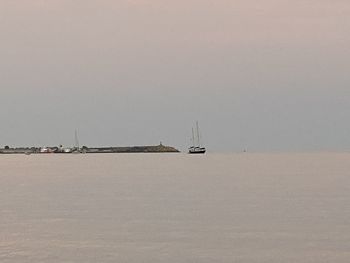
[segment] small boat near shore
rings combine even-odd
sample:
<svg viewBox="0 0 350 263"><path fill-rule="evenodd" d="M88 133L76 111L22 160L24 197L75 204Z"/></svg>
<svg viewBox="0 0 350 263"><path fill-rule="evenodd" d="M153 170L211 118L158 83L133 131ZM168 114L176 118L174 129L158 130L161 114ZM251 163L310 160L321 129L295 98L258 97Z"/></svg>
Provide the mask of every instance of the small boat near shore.
<svg viewBox="0 0 350 263"><path fill-rule="evenodd" d="M206 148L202 146L201 145L200 136L198 120L196 123L196 137L195 134L193 127L192 130L192 145L189 149L188 153L191 154L205 154L206 152Z"/></svg>

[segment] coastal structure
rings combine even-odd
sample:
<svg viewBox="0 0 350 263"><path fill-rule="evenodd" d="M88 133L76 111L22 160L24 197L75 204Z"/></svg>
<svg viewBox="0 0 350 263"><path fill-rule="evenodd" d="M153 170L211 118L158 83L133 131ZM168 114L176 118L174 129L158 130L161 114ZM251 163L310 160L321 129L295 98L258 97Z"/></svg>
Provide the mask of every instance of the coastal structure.
<svg viewBox="0 0 350 263"><path fill-rule="evenodd" d="M141 146L119 147L88 147L84 146L79 148L80 152L87 153L87 154L92 153L96 154L101 153L179 153L180 151L175 148L170 146L165 146L160 144L153 146ZM64 148L62 145L58 147L55 146L51 147L25 147L11 148L7 146L0 149L0 154L70 154L75 152L76 146L72 148Z"/></svg>

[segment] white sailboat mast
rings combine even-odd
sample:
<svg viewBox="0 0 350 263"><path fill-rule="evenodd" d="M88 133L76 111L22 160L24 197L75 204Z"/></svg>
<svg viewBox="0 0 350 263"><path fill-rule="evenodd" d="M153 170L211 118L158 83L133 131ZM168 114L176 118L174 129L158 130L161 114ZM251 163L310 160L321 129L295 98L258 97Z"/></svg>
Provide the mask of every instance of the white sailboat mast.
<svg viewBox="0 0 350 263"><path fill-rule="evenodd" d="M75 132L75 146L79 151L80 148L78 136L78 133L76 129Z"/></svg>
<svg viewBox="0 0 350 263"><path fill-rule="evenodd" d="M200 140L199 125L197 120L196 124L196 128L197 136L198 147L201 147Z"/></svg>
<svg viewBox="0 0 350 263"><path fill-rule="evenodd" d="M192 146L195 147L195 139L194 130L192 127Z"/></svg>

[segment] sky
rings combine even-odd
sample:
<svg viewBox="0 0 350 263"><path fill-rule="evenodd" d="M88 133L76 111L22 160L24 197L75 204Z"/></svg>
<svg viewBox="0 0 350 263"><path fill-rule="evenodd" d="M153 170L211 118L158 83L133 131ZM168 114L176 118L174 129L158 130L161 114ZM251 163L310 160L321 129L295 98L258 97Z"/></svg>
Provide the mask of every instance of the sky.
<svg viewBox="0 0 350 263"><path fill-rule="evenodd" d="M350 149L350 2L345 0L177 0L1 0L0 5L0 146L44 146L61 144L69 146L74 144L74 130L78 128L80 144L90 146L116 146L166 144L185 150L189 146L192 126L199 120L204 145L212 152L239 152L246 148L251 151L346 151Z"/></svg>

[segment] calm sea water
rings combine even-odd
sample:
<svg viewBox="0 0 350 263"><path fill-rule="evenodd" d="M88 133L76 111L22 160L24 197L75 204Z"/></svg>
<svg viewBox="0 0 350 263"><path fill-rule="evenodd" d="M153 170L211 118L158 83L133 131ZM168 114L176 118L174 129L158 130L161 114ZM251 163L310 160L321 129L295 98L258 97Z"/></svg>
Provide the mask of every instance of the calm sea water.
<svg viewBox="0 0 350 263"><path fill-rule="evenodd" d="M37 155L0 156L0 262L143 262L149 263L164 262L267 262L316 262L350 262L350 154L247 154L191 156L183 154Z"/></svg>

